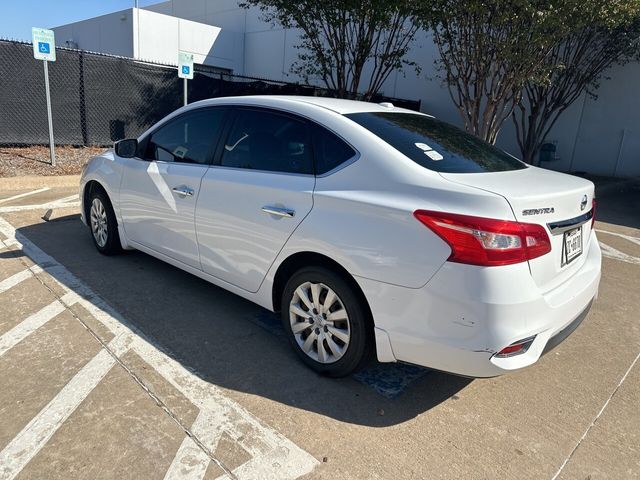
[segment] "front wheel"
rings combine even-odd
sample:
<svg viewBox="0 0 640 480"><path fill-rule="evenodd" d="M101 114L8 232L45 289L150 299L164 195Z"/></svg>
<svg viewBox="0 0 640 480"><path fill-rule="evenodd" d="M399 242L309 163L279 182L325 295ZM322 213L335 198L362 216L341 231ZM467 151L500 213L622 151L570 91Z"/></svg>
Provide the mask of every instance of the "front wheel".
<svg viewBox="0 0 640 480"><path fill-rule="evenodd" d="M116 217L110 202L106 194L100 190L96 190L91 194L88 209L89 225L91 230L93 242L97 250L104 255L113 255L120 252L121 248Z"/></svg>
<svg viewBox="0 0 640 480"><path fill-rule="evenodd" d="M371 346L369 327L368 311L354 288L341 276L332 271L319 267L308 267L300 270L291 277L284 289L282 300L282 319L283 325L294 348L303 361L316 372L333 377L347 376L369 360Z"/></svg>

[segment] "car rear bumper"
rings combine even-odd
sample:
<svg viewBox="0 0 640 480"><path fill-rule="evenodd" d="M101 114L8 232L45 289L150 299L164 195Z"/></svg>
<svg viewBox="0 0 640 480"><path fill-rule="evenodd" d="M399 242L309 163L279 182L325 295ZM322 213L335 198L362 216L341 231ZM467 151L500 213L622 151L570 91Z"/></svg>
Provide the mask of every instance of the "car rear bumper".
<svg viewBox="0 0 640 480"><path fill-rule="evenodd" d="M395 359L465 376L476 377L491 377L532 365L545 353L569 336L586 316L597 293L600 279L601 253L594 233L584 263L572 277L551 291L542 293L533 281L527 263L502 267L483 268L447 262L423 288L411 289L360 278L358 280L370 304L378 332L385 330ZM528 337L535 337L526 353L507 357L495 356L501 349Z"/></svg>
<svg viewBox="0 0 640 480"><path fill-rule="evenodd" d="M543 350L542 355L544 355L548 353L565 340L577 329L588 314L593 304L593 299L577 318L572 321L569 325L565 327L559 332L553 335L547 342Z"/></svg>

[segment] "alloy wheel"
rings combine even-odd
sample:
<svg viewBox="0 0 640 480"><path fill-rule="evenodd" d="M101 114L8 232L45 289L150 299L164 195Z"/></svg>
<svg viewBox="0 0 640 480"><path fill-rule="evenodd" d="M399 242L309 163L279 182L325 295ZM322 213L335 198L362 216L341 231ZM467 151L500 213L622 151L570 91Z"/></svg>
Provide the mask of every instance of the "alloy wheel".
<svg viewBox="0 0 640 480"><path fill-rule="evenodd" d="M291 329L298 345L303 352L312 359L323 364L335 363L342 358L348 348L351 335L351 328L348 314L343 303L335 292L329 287L323 283L305 282L294 291L289 307Z"/></svg>
<svg viewBox="0 0 640 480"><path fill-rule="evenodd" d="M108 239L108 223L106 210L102 202L99 198L94 198L92 201L90 213L91 230L94 238L99 247L104 248Z"/></svg>

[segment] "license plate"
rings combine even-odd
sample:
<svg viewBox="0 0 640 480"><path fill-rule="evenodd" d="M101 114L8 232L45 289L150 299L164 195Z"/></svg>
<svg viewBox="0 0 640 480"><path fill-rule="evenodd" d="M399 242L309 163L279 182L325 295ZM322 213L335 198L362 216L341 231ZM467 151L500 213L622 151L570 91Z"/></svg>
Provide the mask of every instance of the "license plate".
<svg viewBox="0 0 640 480"><path fill-rule="evenodd" d="M582 254L582 228L580 227L566 232L565 231L564 236L562 266L566 265Z"/></svg>

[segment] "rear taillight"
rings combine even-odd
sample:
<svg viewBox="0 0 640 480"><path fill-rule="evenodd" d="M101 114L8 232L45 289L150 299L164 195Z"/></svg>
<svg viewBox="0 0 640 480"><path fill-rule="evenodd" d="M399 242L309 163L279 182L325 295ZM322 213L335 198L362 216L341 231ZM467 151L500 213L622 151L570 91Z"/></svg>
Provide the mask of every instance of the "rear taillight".
<svg viewBox="0 0 640 480"><path fill-rule="evenodd" d="M539 225L456 214L421 210L417 210L413 214L418 220L437 234L451 247L452 252L448 260L452 262L485 266L494 266L514 264L524 262L541 256L551 251L551 244L547 233L543 226Z"/></svg>
<svg viewBox="0 0 640 480"><path fill-rule="evenodd" d="M592 203L592 216L591 229L595 228L594 227L596 216L596 205L597 203L595 198L593 198Z"/></svg>

